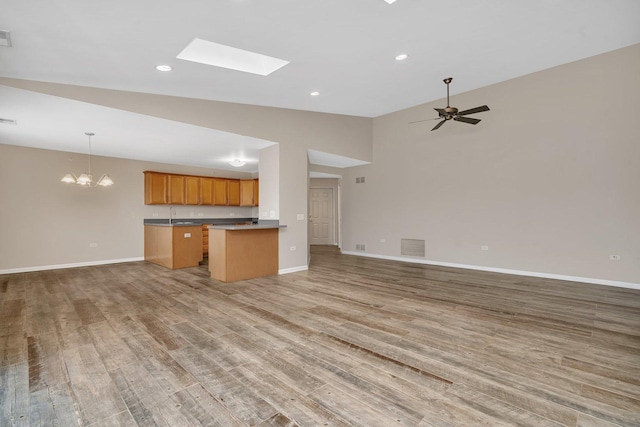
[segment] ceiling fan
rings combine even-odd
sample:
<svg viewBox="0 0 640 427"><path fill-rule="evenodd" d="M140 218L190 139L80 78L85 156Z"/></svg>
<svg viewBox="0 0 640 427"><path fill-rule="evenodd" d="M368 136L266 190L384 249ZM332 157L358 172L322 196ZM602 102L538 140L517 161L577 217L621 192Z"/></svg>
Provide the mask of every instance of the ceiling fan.
<svg viewBox="0 0 640 427"><path fill-rule="evenodd" d="M475 125L481 121L480 119L465 117L467 115L491 110L487 105L482 106L462 111L458 111L458 108L452 107L450 106L449 97L449 85L452 80L451 76L443 80L447 87L447 106L444 108L433 108L439 113L439 118L433 119L428 119L411 122L409 124L432 120L440 120L432 130L436 130L442 126L447 121L452 119L461 122Z"/></svg>

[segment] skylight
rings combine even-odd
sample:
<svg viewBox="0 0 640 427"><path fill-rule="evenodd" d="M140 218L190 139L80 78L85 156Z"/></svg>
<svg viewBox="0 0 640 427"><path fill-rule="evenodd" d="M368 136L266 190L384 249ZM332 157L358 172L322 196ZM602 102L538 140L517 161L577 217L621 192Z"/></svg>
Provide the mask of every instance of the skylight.
<svg viewBox="0 0 640 427"><path fill-rule="evenodd" d="M288 61L220 44L196 38L183 50L177 56L177 58L189 61L245 72L266 76L289 63Z"/></svg>

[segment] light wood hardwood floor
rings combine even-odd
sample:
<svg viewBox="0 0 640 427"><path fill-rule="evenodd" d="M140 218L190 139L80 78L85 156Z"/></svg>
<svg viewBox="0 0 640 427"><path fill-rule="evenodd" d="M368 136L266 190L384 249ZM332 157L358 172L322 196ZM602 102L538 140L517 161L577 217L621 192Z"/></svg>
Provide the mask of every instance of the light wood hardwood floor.
<svg viewBox="0 0 640 427"><path fill-rule="evenodd" d="M346 425L379 426L636 426L640 425L640 291L610 287L410 264L342 255L333 247L313 247L310 271L227 284L210 280L205 266L174 271L144 262L0 276L0 426L72 426L77 425L124 426L289 426Z"/></svg>

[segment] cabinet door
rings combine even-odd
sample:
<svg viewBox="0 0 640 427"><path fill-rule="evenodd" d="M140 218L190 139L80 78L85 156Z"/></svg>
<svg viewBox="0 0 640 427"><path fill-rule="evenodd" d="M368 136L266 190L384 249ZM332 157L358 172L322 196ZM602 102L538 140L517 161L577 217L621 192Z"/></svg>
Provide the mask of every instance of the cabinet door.
<svg viewBox="0 0 640 427"><path fill-rule="evenodd" d="M185 204L185 176L179 175L168 175L168 204Z"/></svg>
<svg viewBox="0 0 640 427"><path fill-rule="evenodd" d="M259 206L259 181L260 180L256 179L254 181L254 189L253 187L254 194L253 198L254 204L254 206Z"/></svg>
<svg viewBox="0 0 640 427"><path fill-rule="evenodd" d="M220 179L214 178L214 205L227 205L228 199L228 180L224 179Z"/></svg>
<svg viewBox="0 0 640 427"><path fill-rule="evenodd" d="M228 180L228 206L240 206L240 180Z"/></svg>
<svg viewBox="0 0 640 427"><path fill-rule="evenodd" d="M167 204L167 175L165 174L149 172L145 172L145 204Z"/></svg>
<svg viewBox="0 0 640 427"><path fill-rule="evenodd" d="M213 178L201 178L200 185L200 205L214 205L214 195Z"/></svg>
<svg viewBox="0 0 640 427"><path fill-rule="evenodd" d="M190 205L196 205L200 204L200 190L201 178L197 177L189 176L185 176L185 204Z"/></svg>
<svg viewBox="0 0 640 427"><path fill-rule="evenodd" d="M254 180L240 180L240 206L254 206L254 202L253 198L254 192Z"/></svg>

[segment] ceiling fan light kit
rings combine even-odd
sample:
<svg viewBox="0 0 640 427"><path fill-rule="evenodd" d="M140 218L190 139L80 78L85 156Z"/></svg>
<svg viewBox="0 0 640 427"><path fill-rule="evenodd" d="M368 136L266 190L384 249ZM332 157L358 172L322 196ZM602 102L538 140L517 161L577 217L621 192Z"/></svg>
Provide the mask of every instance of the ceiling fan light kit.
<svg viewBox="0 0 640 427"><path fill-rule="evenodd" d="M446 122L452 119L464 123L475 125L482 120L464 116L471 114L474 114L487 111L490 111L489 107L485 105L462 111L459 111L458 108L450 106L449 86L453 79L451 76L443 80L447 87L447 106L444 108L434 108L438 113L439 117L432 120L437 120L442 119L431 130L433 131L438 129ZM410 122L410 124L426 121L430 119L429 119Z"/></svg>

